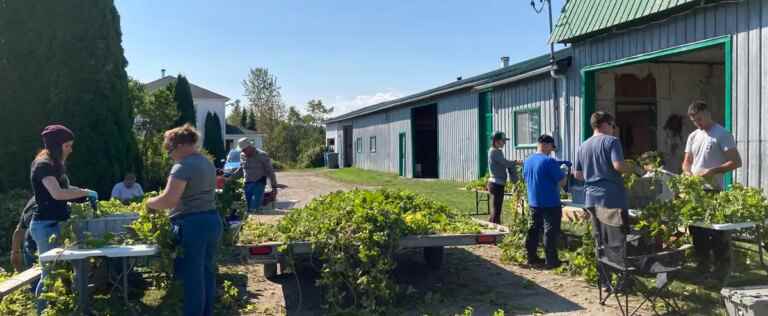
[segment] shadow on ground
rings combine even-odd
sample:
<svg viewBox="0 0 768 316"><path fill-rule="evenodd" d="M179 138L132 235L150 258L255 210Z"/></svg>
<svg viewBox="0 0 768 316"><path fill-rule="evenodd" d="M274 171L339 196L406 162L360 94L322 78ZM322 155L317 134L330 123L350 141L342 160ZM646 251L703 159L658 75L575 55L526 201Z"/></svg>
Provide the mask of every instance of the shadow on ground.
<svg viewBox="0 0 768 316"><path fill-rule="evenodd" d="M427 266L422 258L421 250L412 250L398 255L398 266L392 274L401 289L401 293L396 302L397 309L392 311L392 315L448 315L461 314L469 305L474 309L474 315L490 315L498 309L503 309L507 315L522 314L529 314L537 312L554 313L584 311L583 307L572 301L536 284L528 279L517 275L471 252L461 248L447 248L445 252L445 260L441 269L435 270ZM304 268L297 274L286 274L280 275L272 280L282 286L288 316L322 315L322 294L320 289L314 285L318 275L310 268Z"/></svg>

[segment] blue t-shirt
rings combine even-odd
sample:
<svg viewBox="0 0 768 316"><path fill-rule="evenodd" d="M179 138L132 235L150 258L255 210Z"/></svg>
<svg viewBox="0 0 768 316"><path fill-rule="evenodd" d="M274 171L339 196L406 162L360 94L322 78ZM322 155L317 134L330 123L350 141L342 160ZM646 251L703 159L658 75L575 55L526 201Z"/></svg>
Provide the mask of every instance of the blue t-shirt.
<svg viewBox="0 0 768 316"><path fill-rule="evenodd" d="M605 135L595 135L586 140L579 149L576 157L575 170L582 172L585 180L586 199L585 203L587 207L592 207L599 206L609 208L627 208L627 198L622 177L620 173L613 168L613 161L623 161L624 159L622 147L620 141L616 137Z"/></svg>
<svg viewBox="0 0 768 316"><path fill-rule="evenodd" d="M541 153L536 153L525 159L523 173L527 185L529 205L532 207L548 208L561 206L560 197L559 181L563 179L565 175L560 168L560 164L554 159Z"/></svg>

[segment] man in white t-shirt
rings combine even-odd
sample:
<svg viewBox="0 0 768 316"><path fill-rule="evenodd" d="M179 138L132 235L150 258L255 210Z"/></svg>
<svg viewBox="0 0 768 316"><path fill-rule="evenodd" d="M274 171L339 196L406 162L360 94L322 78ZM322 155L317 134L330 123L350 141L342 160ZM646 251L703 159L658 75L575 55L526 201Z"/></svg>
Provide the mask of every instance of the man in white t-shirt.
<svg viewBox="0 0 768 316"><path fill-rule="evenodd" d="M144 193L142 188L140 184L136 183L136 177L133 173L129 173L124 176L124 181L117 183L113 188L111 195L112 198L117 199L124 203L143 197Z"/></svg>
<svg viewBox="0 0 768 316"><path fill-rule="evenodd" d="M741 167L742 162L733 135L727 130L712 120L710 112L704 102L696 101L689 106L688 113L689 117L697 129L690 134L686 143L684 160L682 166L684 174L704 177L715 191L725 188L724 175L729 172ZM729 260L729 235L725 232L691 226L690 230L693 238L695 252L699 260L699 267L707 271L710 261L727 264ZM717 268L718 272L724 272L727 266L719 264ZM714 258L709 256L713 252Z"/></svg>

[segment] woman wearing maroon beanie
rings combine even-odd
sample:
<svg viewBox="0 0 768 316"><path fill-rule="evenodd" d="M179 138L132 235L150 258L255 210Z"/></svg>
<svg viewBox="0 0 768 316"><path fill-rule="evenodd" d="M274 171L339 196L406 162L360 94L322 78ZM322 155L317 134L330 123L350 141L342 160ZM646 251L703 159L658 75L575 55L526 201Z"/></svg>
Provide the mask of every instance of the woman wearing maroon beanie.
<svg viewBox="0 0 768 316"><path fill-rule="evenodd" d="M57 246L55 241L51 243L52 235L61 236L60 222L65 221L69 218L70 212L67 205L67 201L74 200L86 197L93 200L98 199L96 192L91 190L81 189L70 185L66 172L66 160L73 150L74 134L69 129L61 125L52 125L45 127L41 134L45 148L38 153L31 165L30 177L33 191L38 207L30 224L30 233L36 244L39 255ZM35 293L38 297L43 291L43 285L49 271L43 268L41 278L37 285ZM40 315L47 305L44 300L37 300L37 311Z"/></svg>

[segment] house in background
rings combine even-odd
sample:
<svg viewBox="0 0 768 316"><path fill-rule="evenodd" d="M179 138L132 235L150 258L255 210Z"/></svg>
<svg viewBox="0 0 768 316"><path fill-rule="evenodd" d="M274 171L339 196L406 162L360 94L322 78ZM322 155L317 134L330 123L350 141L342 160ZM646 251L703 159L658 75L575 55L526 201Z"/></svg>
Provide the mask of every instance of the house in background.
<svg viewBox="0 0 768 316"><path fill-rule="evenodd" d="M209 112L217 114L222 127L222 137L227 151L236 147L237 140L243 137L247 137L251 138L259 149L263 148L263 141L264 135L251 130L231 125L226 123L226 103L230 98L194 84L191 82L189 83L196 114L196 127L201 135L205 135L205 122L206 116ZM145 84L145 89L151 93L163 88L176 81L176 77L170 76L165 76L163 71L162 78Z"/></svg>
<svg viewBox="0 0 768 316"><path fill-rule="evenodd" d="M206 116L209 112L217 114L222 128L222 139L226 138L225 118L226 112L226 102L230 99L227 97L196 85L191 82L189 83L196 114L196 127L201 134L205 136L205 122ZM170 76L163 76L162 78L145 84L144 87L150 93L164 88L170 84L176 82L176 77Z"/></svg>
<svg viewBox="0 0 768 316"><path fill-rule="evenodd" d="M227 124L224 138L225 144L225 149L228 151L237 147L237 142L240 138L247 137L253 140L255 145L259 149L263 149L263 143L264 135L260 134L255 131L251 130L228 124Z"/></svg>

